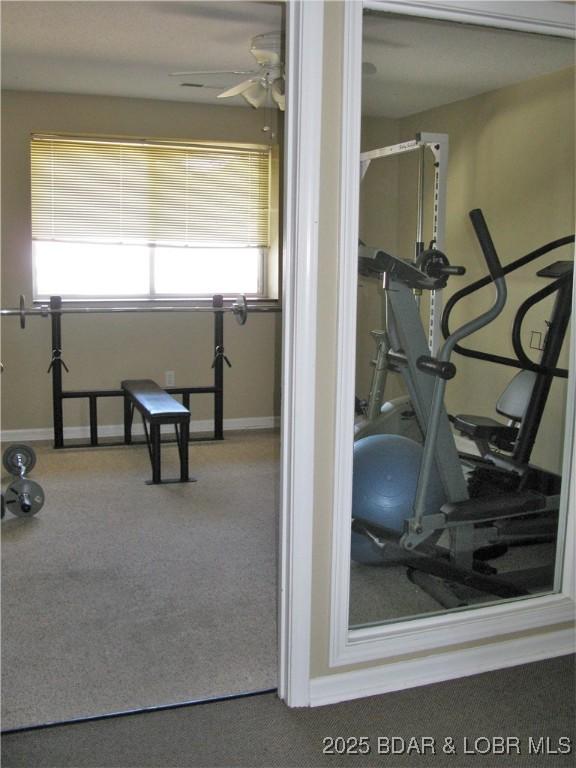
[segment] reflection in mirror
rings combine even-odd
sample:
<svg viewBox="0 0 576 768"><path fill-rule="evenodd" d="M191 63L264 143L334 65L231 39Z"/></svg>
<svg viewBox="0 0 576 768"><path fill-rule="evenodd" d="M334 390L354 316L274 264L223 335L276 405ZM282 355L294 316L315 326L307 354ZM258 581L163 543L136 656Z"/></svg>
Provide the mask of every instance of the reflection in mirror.
<svg viewBox="0 0 576 768"><path fill-rule="evenodd" d="M357 627L550 592L555 589L555 567L563 552L563 527L560 504L574 249L574 87L573 44L571 40L365 11L363 33L363 95L357 321L355 428L349 625Z"/></svg>

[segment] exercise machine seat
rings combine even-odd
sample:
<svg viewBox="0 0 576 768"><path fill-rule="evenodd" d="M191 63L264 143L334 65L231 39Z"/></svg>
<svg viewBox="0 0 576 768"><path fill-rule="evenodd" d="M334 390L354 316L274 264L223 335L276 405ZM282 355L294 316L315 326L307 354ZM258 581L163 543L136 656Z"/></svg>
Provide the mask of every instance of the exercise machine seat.
<svg viewBox="0 0 576 768"><path fill-rule="evenodd" d="M527 409L536 379L536 373L532 371L522 370L515 375L497 401L495 408L498 413L508 418L513 423L505 425L489 417L475 415L459 414L452 419L455 428L462 434L474 440L485 441L505 451L512 451L518 435L518 425L523 419Z"/></svg>
<svg viewBox="0 0 576 768"><path fill-rule="evenodd" d="M492 438L497 434L508 439L514 439L517 434L517 428L507 426L489 417L465 414L460 414L453 419L453 423L456 429L461 433L473 439L486 440L492 442Z"/></svg>
<svg viewBox="0 0 576 768"><path fill-rule="evenodd" d="M527 370L521 370L514 376L505 389L498 400L495 407L498 413L516 422L522 421L526 412L532 393L537 376L536 372Z"/></svg>

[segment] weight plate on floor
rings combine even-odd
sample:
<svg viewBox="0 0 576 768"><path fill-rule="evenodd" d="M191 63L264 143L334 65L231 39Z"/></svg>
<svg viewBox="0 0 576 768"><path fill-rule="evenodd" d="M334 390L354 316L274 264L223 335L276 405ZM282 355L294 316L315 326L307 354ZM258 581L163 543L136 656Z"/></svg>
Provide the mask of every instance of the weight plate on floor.
<svg viewBox="0 0 576 768"><path fill-rule="evenodd" d="M34 450L29 446L22 444L15 444L10 446L4 451L3 458L3 465L8 472L16 476L20 475L18 459L20 460L25 469L26 473L30 472L36 464L36 456Z"/></svg>
<svg viewBox="0 0 576 768"><path fill-rule="evenodd" d="M42 487L34 481L25 478L13 481L8 487L5 494L5 502L6 508L16 516L21 517L31 517L38 513L44 504L45 497Z"/></svg>

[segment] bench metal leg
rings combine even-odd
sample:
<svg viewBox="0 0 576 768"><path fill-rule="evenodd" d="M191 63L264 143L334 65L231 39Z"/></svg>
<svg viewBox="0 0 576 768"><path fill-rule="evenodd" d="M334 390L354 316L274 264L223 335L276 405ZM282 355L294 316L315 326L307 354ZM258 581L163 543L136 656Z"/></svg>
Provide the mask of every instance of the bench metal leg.
<svg viewBox="0 0 576 768"><path fill-rule="evenodd" d="M161 483L161 461L160 424L150 424L150 431L151 454L152 468L152 484L157 484Z"/></svg>
<svg viewBox="0 0 576 768"><path fill-rule="evenodd" d="M128 445L132 443L132 423L133 419L134 407L129 398L125 396L124 399L124 443Z"/></svg>
<svg viewBox="0 0 576 768"><path fill-rule="evenodd" d="M186 483L189 479L188 453L189 447L189 422L186 420L181 423L180 428L177 432L180 461L180 480Z"/></svg>
<svg viewBox="0 0 576 768"><path fill-rule="evenodd" d="M89 398L89 409L90 431L90 446L98 446L98 428L97 405L97 400L96 396L91 395Z"/></svg>

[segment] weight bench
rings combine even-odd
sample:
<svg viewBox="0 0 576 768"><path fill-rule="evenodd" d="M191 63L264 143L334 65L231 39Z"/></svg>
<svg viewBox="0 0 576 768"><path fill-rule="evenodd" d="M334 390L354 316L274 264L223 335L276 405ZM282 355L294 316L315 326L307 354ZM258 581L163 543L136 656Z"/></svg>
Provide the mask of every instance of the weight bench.
<svg viewBox="0 0 576 768"><path fill-rule="evenodd" d="M183 482L195 481L189 477L188 464L188 450L190 411L150 379L142 380L126 380L121 382L121 387L124 393L124 422L125 444L132 443L132 424L135 407L141 413L152 469L152 480L148 484ZM180 478L161 481L161 425L174 424L180 459Z"/></svg>

